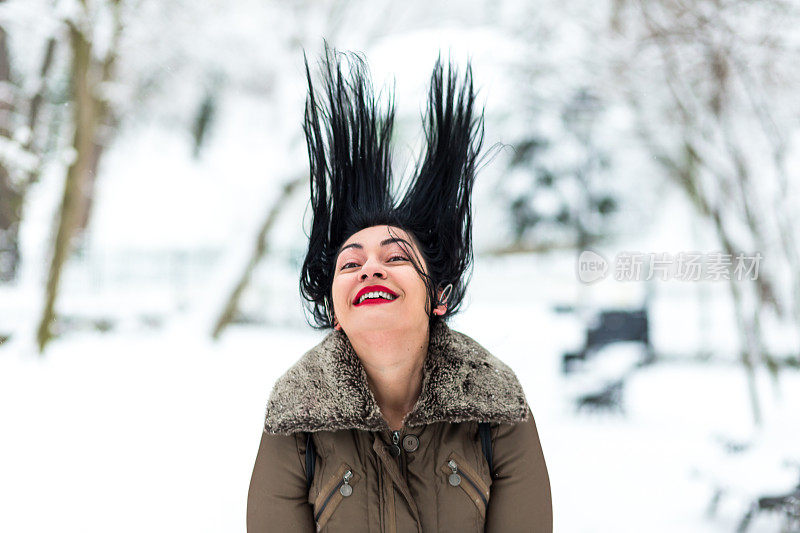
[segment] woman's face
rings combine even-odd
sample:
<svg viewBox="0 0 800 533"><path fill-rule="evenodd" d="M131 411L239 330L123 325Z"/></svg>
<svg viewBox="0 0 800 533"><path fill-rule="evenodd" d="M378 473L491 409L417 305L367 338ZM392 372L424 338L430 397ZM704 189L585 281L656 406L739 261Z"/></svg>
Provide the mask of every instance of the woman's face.
<svg viewBox="0 0 800 533"><path fill-rule="evenodd" d="M342 246L336 261L332 290L335 322L347 333L370 330L386 330L426 328L429 318L425 310L426 298L426 287L413 265L406 250L415 255L417 262L427 274L427 267L418 248L409 234L399 228L382 225L363 229L349 237ZM363 299L363 294L380 292L375 299Z"/></svg>

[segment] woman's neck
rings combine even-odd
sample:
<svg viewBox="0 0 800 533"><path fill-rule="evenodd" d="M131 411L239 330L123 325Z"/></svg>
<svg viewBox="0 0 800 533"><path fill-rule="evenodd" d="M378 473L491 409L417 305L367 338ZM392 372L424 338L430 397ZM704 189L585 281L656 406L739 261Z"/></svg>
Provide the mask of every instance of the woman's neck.
<svg viewBox="0 0 800 533"><path fill-rule="evenodd" d="M368 381L379 407L390 428L394 430L401 430L404 417L414 406L421 393L424 361L428 350L429 334L427 327L423 329L384 331L369 331L359 334L347 335L366 372Z"/></svg>

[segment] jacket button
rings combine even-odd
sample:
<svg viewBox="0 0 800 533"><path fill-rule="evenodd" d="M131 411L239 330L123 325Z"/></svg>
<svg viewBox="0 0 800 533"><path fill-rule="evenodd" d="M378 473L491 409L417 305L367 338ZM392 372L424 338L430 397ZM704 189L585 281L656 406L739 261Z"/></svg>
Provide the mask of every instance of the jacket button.
<svg viewBox="0 0 800 533"><path fill-rule="evenodd" d="M419 440L417 436L412 434L409 434L404 437L402 442L404 450L408 452L413 452L417 450L419 446Z"/></svg>

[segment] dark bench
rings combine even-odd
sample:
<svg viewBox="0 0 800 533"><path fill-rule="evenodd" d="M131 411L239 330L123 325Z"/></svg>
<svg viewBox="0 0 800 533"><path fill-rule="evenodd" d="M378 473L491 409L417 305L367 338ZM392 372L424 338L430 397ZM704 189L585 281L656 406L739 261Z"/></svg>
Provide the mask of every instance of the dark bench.
<svg viewBox="0 0 800 533"><path fill-rule="evenodd" d="M584 345L580 351L565 353L562 358L562 372L568 374L598 351L601 347L620 341L630 341L641 342L645 347L647 356L639 363L643 365L651 363L655 358L654 352L649 337L649 322L647 308L630 310L612 309L601 310L598 315L596 323L586 329Z"/></svg>

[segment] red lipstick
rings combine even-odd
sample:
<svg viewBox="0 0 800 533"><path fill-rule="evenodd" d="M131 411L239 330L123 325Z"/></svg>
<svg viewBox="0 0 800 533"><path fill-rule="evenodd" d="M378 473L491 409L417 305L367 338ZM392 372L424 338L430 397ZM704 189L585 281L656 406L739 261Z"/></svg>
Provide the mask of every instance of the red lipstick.
<svg viewBox="0 0 800 533"><path fill-rule="evenodd" d="M352 303L356 306L386 303L394 300L378 299L370 299L364 300L361 304L357 303L361 296L367 293L379 291L386 292L396 297L398 296L395 292L382 285L370 285L359 290Z"/></svg>

